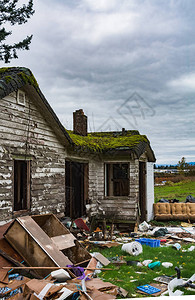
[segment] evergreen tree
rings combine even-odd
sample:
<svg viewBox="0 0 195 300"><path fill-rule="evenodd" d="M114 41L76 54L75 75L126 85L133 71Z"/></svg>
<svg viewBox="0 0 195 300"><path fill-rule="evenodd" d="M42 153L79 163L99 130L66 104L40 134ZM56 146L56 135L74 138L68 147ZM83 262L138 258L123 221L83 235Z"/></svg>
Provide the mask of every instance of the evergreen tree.
<svg viewBox="0 0 195 300"><path fill-rule="evenodd" d="M185 157L182 157L180 162L179 160L178 162L177 169L178 169L180 174L183 175L184 174L184 170L189 168L188 162L187 164L186 161Z"/></svg>
<svg viewBox="0 0 195 300"><path fill-rule="evenodd" d="M6 63L10 62L10 60L14 58L18 58L17 54L17 50L29 50L29 43L30 45L32 39L32 35L28 36L23 40L14 44L10 45L5 43L6 38L12 34L12 31L7 31L5 27L4 27L6 23L8 23L13 26L14 25L18 24L19 25L26 23L29 18L34 14L33 5L33 0L29 0L27 5L23 4L22 6L18 7L18 1L20 0L1 0L0 3L0 60L2 60Z"/></svg>

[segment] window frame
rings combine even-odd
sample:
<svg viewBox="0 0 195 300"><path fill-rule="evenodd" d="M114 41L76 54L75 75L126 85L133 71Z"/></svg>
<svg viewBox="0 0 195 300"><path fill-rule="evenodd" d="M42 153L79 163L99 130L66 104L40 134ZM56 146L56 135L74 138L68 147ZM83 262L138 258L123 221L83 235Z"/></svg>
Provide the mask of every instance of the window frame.
<svg viewBox="0 0 195 300"><path fill-rule="evenodd" d="M31 197L31 160L30 160L19 158L15 159L14 157L13 162L13 210L12 210L14 215L18 215L24 212L28 212L30 211ZM20 174L21 177L21 168L21 167L17 166L18 162L21 162L21 166L25 161L26 165L26 176L25 180L26 190L26 197L25 204L22 205L21 209L16 209L16 202L19 203L18 198L17 200L16 192L21 193L17 191L20 189L21 189L21 184L19 181L17 184L16 179L16 172L17 170ZM16 189L16 184L18 185Z"/></svg>
<svg viewBox="0 0 195 300"><path fill-rule="evenodd" d="M118 161L116 162L105 162L104 165L104 195L105 199L110 198L118 198L118 197L126 199L127 198L130 196L130 163L128 161L124 161L118 162ZM128 185L127 190L128 188L128 194L126 195L114 195L114 183L112 189L112 193L110 194L108 187L109 183L108 182L109 178L108 175L108 171L107 167L108 165L112 165L112 179L110 180L113 180L114 174L113 165L123 165L127 164L127 175Z"/></svg>
<svg viewBox="0 0 195 300"><path fill-rule="evenodd" d="M26 104L26 93L23 91L19 89L18 89L16 97L17 101L17 105L18 104L22 106L25 106ZM24 102L21 102L20 99L20 94L23 95L24 99Z"/></svg>

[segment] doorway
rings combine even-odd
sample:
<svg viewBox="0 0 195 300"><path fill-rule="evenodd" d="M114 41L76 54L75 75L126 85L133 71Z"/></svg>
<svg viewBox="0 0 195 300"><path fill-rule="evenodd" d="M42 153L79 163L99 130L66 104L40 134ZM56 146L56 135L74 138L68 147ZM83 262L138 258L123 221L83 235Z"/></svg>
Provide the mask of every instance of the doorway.
<svg viewBox="0 0 195 300"><path fill-rule="evenodd" d="M66 180L65 178L66 186L66 202L65 215L69 217L71 217L71 219L75 219L85 215L86 211L86 204L88 204L88 163L81 163L79 162L66 160L65 168Z"/></svg>
<svg viewBox="0 0 195 300"><path fill-rule="evenodd" d="M140 217L140 221L142 222L146 220L147 211L146 208L146 163L144 162L139 162L139 199Z"/></svg>

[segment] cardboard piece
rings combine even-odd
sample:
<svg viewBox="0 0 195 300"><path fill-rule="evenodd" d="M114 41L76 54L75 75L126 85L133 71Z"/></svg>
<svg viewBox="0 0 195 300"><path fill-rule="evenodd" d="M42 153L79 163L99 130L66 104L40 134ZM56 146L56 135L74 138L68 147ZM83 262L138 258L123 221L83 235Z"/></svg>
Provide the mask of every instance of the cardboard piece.
<svg viewBox="0 0 195 300"><path fill-rule="evenodd" d="M0 269L0 282L6 284L10 283L9 282L8 277L8 271L4 269Z"/></svg>
<svg viewBox="0 0 195 300"><path fill-rule="evenodd" d="M73 292L73 291L70 290L65 287L64 287L57 293L62 293L59 298L56 298L56 300L63 300L67 298L74 293Z"/></svg>
<svg viewBox="0 0 195 300"><path fill-rule="evenodd" d="M93 252L93 257L100 262L103 266L108 266L106 265L110 264L110 261L104 256L100 253L99 252L95 252L94 254Z"/></svg>
<svg viewBox="0 0 195 300"><path fill-rule="evenodd" d="M63 235L52 237L51 238L51 239L57 247L59 251L60 250L61 250L73 247L75 246L74 240L75 242L76 238L71 234L65 234L67 235Z"/></svg>
<svg viewBox="0 0 195 300"><path fill-rule="evenodd" d="M87 266L87 268L88 270L85 270L85 274L86 276L90 274L92 274L88 277L91 277L94 271L93 270L95 267L96 269L97 261L95 257L92 257L90 261ZM92 268L92 270L90 270L88 269Z"/></svg>
<svg viewBox="0 0 195 300"><path fill-rule="evenodd" d="M11 294L9 293L21 287L23 289L25 285L30 279L26 277L23 277L23 280L17 281L19 280L14 280L7 284L1 284L0 287L8 287L10 290L3 294L0 294L0 297L3 296Z"/></svg>
<svg viewBox="0 0 195 300"><path fill-rule="evenodd" d="M112 284L112 283L102 281L101 279L97 278L92 278L94 279L85 282L87 290L88 289L92 289L90 290L96 289L102 292L104 292L105 291L109 293L109 292L113 294L116 294L115 291L117 288L117 286Z"/></svg>
<svg viewBox="0 0 195 300"><path fill-rule="evenodd" d="M93 290L93 291L89 293L89 296L94 300L104 300L111 299L115 299L117 298L113 295L107 294L100 291L96 289Z"/></svg>
<svg viewBox="0 0 195 300"><path fill-rule="evenodd" d="M44 297L45 300L55 294L63 288L63 285L61 285L57 286L52 283L51 282L46 280L42 280L32 279L25 284L24 292L23 296L26 297L28 296L26 295L30 295L30 300L38 299L42 299Z"/></svg>

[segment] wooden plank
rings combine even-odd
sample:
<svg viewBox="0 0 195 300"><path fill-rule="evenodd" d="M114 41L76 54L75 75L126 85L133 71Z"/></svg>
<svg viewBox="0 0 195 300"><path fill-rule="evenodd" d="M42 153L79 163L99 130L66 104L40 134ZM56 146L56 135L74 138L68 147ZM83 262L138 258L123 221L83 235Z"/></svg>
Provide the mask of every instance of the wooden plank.
<svg viewBox="0 0 195 300"><path fill-rule="evenodd" d="M20 269L24 271L23 272L22 275L26 275L25 276L30 274L31 275L35 278L39 279L43 278L36 273L30 270L31 271L26 271L27 267L25 269L24 265L23 265L19 262L10 256L2 250L0 248L0 255L4 257L4 258L10 262L15 266ZM14 267L3 267L1 268L9 269L13 269Z"/></svg>
<svg viewBox="0 0 195 300"><path fill-rule="evenodd" d="M43 269L41 270L53 269L55 270L60 269L62 269L60 268L70 270L73 268L69 267L64 266L66 267L61 266L63 267L26 267L22 266L24 267L13 267L14 270L29 269L31 270L36 269ZM85 270L100 270L105 271L112 270L113 272L113 269L109 268L94 268L90 267L92 268L82 268ZM8 269L10 267L1 267L4 269ZM87 261L89 261L88 259Z"/></svg>
<svg viewBox="0 0 195 300"><path fill-rule="evenodd" d="M54 133L55 132L49 131L47 129L48 127L41 129L38 127L34 127L33 125L33 121L27 122L24 123L22 118L21 122L22 121L21 123L14 121L16 120L10 121L5 121L2 117L0 120L0 131L8 133L13 131L13 129L16 134L16 132L20 135L22 130L22 132L26 132L28 128L28 130L31 136L35 136L38 138L42 138L45 140L51 139L51 141L56 141L58 144L59 142ZM9 128L9 132L8 130Z"/></svg>
<svg viewBox="0 0 195 300"><path fill-rule="evenodd" d="M76 238L71 234L66 234L64 235L56 236L51 238L51 239L57 247L60 251L61 250L73 247L75 246L74 240L75 242Z"/></svg>
<svg viewBox="0 0 195 300"><path fill-rule="evenodd" d="M2 139L1 145L14 146L16 147L16 142L20 143L25 143L26 146L26 141L30 144L45 146L50 147L54 150L57 149L61 149L62 152L64 152L64 148L63 145L62 145L56 141L51 141L42 137L35 137L31 134L30 133L27 138L27 132L28 131L23 131L15 130L14 132L9 129L3 128L2 130L0 127L0 139Z"/></svg>
<svg viewBox="0 0 195 300"><path fill-rule="evenodd" d="M11 229L15 229L17 222L21 227L20 232L25 231L31 236L34 241L34 244L39 245L39 246L50 258L56 265L61 266L73 263L60 251L58 249L48 236L34 220L29 216L24 216L26 217L21 217L16 220L13 224L11 228L6 232L5 238L9 241L11 240L13 244L14 238L14 236L10 234L12 233ZM29 246L33 248L34 248L33 244L29 244ZM25 247L24 243L22 247ZM33 255L36 256L36 253ZM29 251L31 251L30 247ZM30 255L29 258L27 259L30 259Z"/></svg>
<svg viewBox="0 0 195 300"><path fill-rule="evenodd" d="M26 125L29 123L29 119L28 115L18 111L9 110L7 109L3 110L4 107L0 105L0 116L2 120L11 121L16 123L17 124L22 124ZM49 126L47 124L45 120L46 119L39 118L36 113L36 115L31 115L30 121L32 125L33 124L37 126L37 128L38 128L42 130L46 130L51 133L53 133L53 129Z"/></svg>

